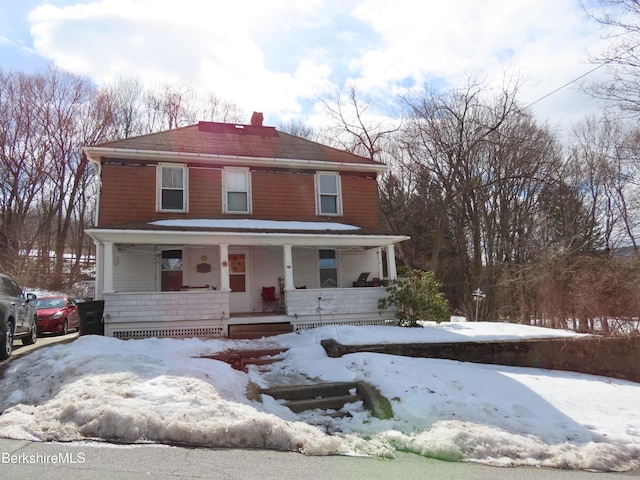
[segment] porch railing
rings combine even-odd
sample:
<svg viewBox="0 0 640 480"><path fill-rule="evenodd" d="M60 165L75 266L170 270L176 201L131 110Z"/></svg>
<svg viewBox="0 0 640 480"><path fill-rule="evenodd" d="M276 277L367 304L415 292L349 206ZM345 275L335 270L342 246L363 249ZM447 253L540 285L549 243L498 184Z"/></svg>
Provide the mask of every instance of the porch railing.
<svg viewBox="0 0 640 480"><path fill-rule="evenodd" d="M367 316L374 320L393 318L394 314L393 310L386 310L380 313L377 306L378 300L388 295L383 287L364 287L362 288L303 289L290 290L286 292L286 312L288 316L292 316L299 319L304 318L321 320L322 318L358 316Z"/></svg>
<svg viewBox="0 0 640 480"><path fill-rule="evenodd" d="M151 336L219 336L224 333L223 320L229 317L229 292L199 290L197 291L122 293L104 294L105 306L104 315L105 331L106 335L124 338L141 338Z"/></svg>
<svg viewBox="0 0 640 480"><path fill-rule="evenodd" d="M121 338L215 336L226 336L228 332L229 316L229 291L192 290L188 291L172 292L105 293L104 327L106 335ZM384 325L395 323L395 312L390 309L379 313L377 304L387 293L383 287L361 287L363 288L299 289L287 291L285 297L286 315L296 330L305 330L325 325L341 324L358 325ZM237 317L233 323L241 323ZM267 321L265 317L261 317L261 321Z"/></svg>

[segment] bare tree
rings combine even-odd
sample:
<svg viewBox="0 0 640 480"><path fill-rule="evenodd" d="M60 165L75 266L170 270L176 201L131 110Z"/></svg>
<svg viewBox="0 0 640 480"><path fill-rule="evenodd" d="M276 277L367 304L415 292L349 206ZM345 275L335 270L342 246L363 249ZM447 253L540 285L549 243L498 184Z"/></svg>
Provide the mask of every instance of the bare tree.
<svg viewBox="0 0 640 480"><path fill-rule="evenodd" d="M101 92L110 102L115 132L112 136L116 138L123 138L171 129L197 123L199 121L216 121L234 123L241 123L244 115L238 106L217 96L211 92L198 92L193 86L186 83L176 84L166 84L160 87L147 87L137 78L120 78L113 83L102 88Z"/></svg>
<svg viewBox="0 0 640 480"><path fill-rule="evenodd" d="M638 254L638 244L636 240L637 228L640 223L640 204L638 200L638 186L636 146L637 145L635 132L627 128L619 121L605 115L598 118L591 117L576 125L573 130L574 144L572 150L572 161L576 163L574 170L583 186L583 190L588 201L593 223L598 223L602 230L605 249L610 250L625 245L631 245Z"/></svg>
<svg viewBox="0 0 640 480"><path fill-rule="evenodd" d="M388 118L381 115L375 115L371 110L372 104L370 100L361 96L356 85L352 85L347 88L346 96L343 90L339 90L327 100L321 100L333 123L332 128L335 133L335 141L340 148L376 161L383 161L386 141L393 133L399 130L401 121L392 121Z"/></svg>
<svg viewBox="0 0 640 480"><path fill-rule="evenodd" d="M102 88L101 93L108 101L113 119L113 123L114 131L112 135L115 138L126 138L147 133L143 122L143 100L145 93L145 88L140 80L133 78L127 78L121 77L111 84Z"/></svg>
<svg viewBox="0 0 640 480"><path fill-rule="evenodd" d="M471 79L465 89L442 93L425 90L422 95L405 99L411 115L403 131L404 150L406 155L405 168L414 172L415 191L423 206L412 207L420 211L425 222L417 225L417 233L425 231L428 242L420 247L423 258L418 260L423 268L435 270L447 289L450 302L456 308L469 312L473 307L472 291L479 287L489 294L482 305L484 315L493 318L504 316L528 321L531 301L527 293L529 262L533 255L534 235L539 222L538 200L545 184L557 170L559 157L553 136L534 122L531 116L521 110L516 100L517 88L513 86L494 91Z"/></svg>
<svg viewBox="0 0 640 480"><path fill-rule="evenodd" d="M228 123L246 123L246 115L237 105L229 101L223 99L211 92L198 96L197 105L197 116L199 120L208 121L212 121Z"/></svg>
<svg viewBox="0 0 640 480"><path fill-rule="evenodd" d="M33 233L28 230L33 228L29 215L44 189L46 159L49 152L39 121L32 114L32 99L37 87L33 78L28 75L17 72L5 72L0 70L0 175L2 179L0 185L0 268L21 278L26 277L26 263L19 260L28 257L34 246Z"/></svg>
<svg viewBox="0 0 640 480"><path fill-rule="evenodd" d="M2 184L2 203L1 220L6 239L2 267L34 285L55 289L69 286L71 275L68 262L70 232L79 212L86 210L82 202L93 176L80 154L82 145L104 141L111 130L110 106L100 97L88 79L51 68L44 72L32 74L14 72L2 73L0 108L3 117L1 139L2 165L5 180ZM77 256L88 252L77 251Z"/></svg>
<svg viewBox="0 0 640 480"><path fill-rule="evenodd" d="M314 128L300 120L293 120L276 125L278 130L300 138L302 138L313 141L317 138L317 134Z"/></svg>
<svg viewBox="0 0 640 480"><path fill-rule="evenodd" d="M606 67L608 72L608 78L602 81L596 81L586 87L587 92L618 107L621 111L636 117L640 114L640 24L640 0L598 0L597 6L583 1L583 8L596 22L608 28L606 37L609 41L608 47L603 53L593 53L593 62Z"/></svg>

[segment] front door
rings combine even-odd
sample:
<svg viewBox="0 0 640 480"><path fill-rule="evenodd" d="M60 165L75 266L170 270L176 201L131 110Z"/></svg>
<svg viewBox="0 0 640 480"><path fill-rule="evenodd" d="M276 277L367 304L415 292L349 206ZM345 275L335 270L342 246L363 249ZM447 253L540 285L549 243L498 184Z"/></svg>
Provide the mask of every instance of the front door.
<svg viewBox="0 0 640 480"><path fill-rule="evenodd" d="M229 264L230 286L231 291L230 296L230 309L231 313L247 312L251 312L251 305L250 284L249 280L250 260L249 250L229 250Z"/></svg>
<svg viewBox="0 0 640 480"><path fill-rule="evenodd" d="M178 291L182 288L183 282L183 254L182 250L162 250L161 255L161 286L161 291Z"/></svg>

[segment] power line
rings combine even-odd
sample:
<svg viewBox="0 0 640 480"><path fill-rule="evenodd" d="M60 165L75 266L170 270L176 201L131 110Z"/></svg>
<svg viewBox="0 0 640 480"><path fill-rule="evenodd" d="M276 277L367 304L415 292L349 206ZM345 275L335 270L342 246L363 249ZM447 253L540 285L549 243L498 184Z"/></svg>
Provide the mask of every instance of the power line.
<svg viewBox="0 0 640 480"><path fill-rule="evenodd" d="M585 77L589 75L607 64L608 62L599 65L591 70L570 81L547 94L546 94L528 105L524 108L526 109L545 99L563 89Z"/></svg>
<svg viewBox="0 0 640 480"><path fill-rule="evenodd" d="M618 55L598 65L592 69L585 73L572 80L539 98L526 106L525 109L527 109L532 106L545 99L576 82L589 75L601 68L611 63L625 55L640 45L637 44L622 52Z"/></svg>

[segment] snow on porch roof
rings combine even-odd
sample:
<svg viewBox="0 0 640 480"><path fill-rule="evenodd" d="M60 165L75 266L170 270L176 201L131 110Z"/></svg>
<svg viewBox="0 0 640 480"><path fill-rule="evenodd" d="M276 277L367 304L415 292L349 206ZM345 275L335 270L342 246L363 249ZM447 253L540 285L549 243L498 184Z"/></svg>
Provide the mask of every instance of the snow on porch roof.
<svg viewBox="0 0 640 480"><path fill-rule="evenodd" d="M361 228L357 226L333 222L282 221L247 219L169 219L135 224L106 226L87 229L86 233L99 242L197 245L218 244L255 245L342 246L358 246L368 248L392 244L408 239L409 237L392 233Z"/></svg>
<svg viewBox="0 0 640 480"><path fill-rule="evenodd" d="M185 228L243 229L262 230L287 231L334 231L361 230L360 227L346 224L329 222L280 221L249 219L175 219L171 220L160 220L148 223L159 226Z"/></svg>

